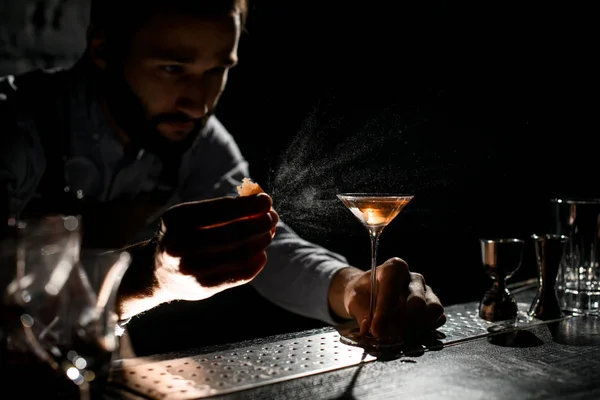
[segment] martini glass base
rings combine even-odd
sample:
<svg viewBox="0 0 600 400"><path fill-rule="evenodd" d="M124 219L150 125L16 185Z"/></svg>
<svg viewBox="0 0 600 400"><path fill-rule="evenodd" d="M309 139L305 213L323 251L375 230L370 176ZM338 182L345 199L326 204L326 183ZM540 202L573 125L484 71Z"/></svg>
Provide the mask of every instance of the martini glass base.
<svg viewBox="0 0 600 400"><path fill-rule="evenodd" d="M371 336L369 333L365 335L360 334L359 328L355 328L340 334L340 342L344 344L363 348L367 350L380 350L399 349L403 347L404 341L401 337L381 338Z"/></svg>

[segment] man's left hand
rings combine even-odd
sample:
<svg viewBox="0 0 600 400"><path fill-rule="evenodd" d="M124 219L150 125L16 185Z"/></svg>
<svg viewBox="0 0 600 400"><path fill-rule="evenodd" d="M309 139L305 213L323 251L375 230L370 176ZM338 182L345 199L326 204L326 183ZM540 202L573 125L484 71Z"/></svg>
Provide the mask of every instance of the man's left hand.
<svg viewBox="0 0 600 400"><path fill-rule="evenodd" d="M391 258L377 268L377 294L373 320L369 319L371 284L371 271L365 272L359 269L351 268L342 271L345 277L339 277L343 282L343 310L332 306L338 315L355 319L359 325L361 334L366 334L369 330L373 336L384 338L403 336L409 337L432 331L445 324L446 320L443 307L439 299L430 287L426 285L424 277L418 273L411 272L406 262L399 258Z"/></svg>

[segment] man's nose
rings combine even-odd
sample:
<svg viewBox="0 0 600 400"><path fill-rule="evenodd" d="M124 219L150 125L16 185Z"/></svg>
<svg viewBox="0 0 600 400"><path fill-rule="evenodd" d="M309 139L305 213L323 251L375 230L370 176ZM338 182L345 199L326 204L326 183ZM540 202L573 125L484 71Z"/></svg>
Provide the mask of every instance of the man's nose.
<svg viewBox="0 0 600 400"><path fill-rule="evenodd" d="M201 119L208 113L207 94L206 96L207 91L205 85L201 81L194 84L191 83L186 86L178 98L176 106L178 110L184 113L193 119Z"/></svg>

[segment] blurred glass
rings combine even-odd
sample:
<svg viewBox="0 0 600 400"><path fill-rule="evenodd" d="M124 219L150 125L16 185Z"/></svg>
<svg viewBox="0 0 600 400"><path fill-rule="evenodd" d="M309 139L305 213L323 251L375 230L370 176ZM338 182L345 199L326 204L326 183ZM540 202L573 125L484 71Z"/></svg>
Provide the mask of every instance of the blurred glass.
<svg viewBox="0 0 600 400"><path fill-rule="evenodd" d="M569 236L558 273L556 290L560 305L562 310L570 313L583 314L600 314L600 199L571 198L551 199L554 228L554 233Z"/></svg>
<svg viewBox="0 0 600 400"><path fill-rule="evenodd" d="M116 311L116 293L122 277L130 263L130 256L126 251L80 250L81 226L79 217L58 215L53 215L37 219L18 221L16 232L16 253L13 278L6 288L3 298L3 316L4 334L3 365L14 379L10 381L26 394L42 386L47 398L51 394L61 398L99 398L108 377L111 361L118 348L118 339L114 333L118 317Z"/></svg>

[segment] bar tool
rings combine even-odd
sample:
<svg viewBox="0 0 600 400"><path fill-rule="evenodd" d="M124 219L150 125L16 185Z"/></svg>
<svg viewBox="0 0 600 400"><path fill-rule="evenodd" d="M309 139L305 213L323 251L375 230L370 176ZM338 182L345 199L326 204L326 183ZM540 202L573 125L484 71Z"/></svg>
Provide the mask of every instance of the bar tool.
<svg viewBox="0 0 600 400"><path fill-rule="evenodd" d="M559 318L563 316L556 292L556 285L558 273L568 239L566 235L552 234L540 235L534 234L532 237L534 243L538 270L538 291L531 305L529 312L529 316L543 320L550 320Z"/></svg>
<svg viewBox="0 0 600 400"><path fill-rule="evenodd" d="M514 297L506 287L506 282L519 268L521 264L524 245L524 241L517 238L502 238L498 239L480 239L481 246L482 260L486 272L494 281L493 286L487 290L480 303L479 310L479 316L488 321L501 321L515 319L518 311L516 299Z"/></svg>

